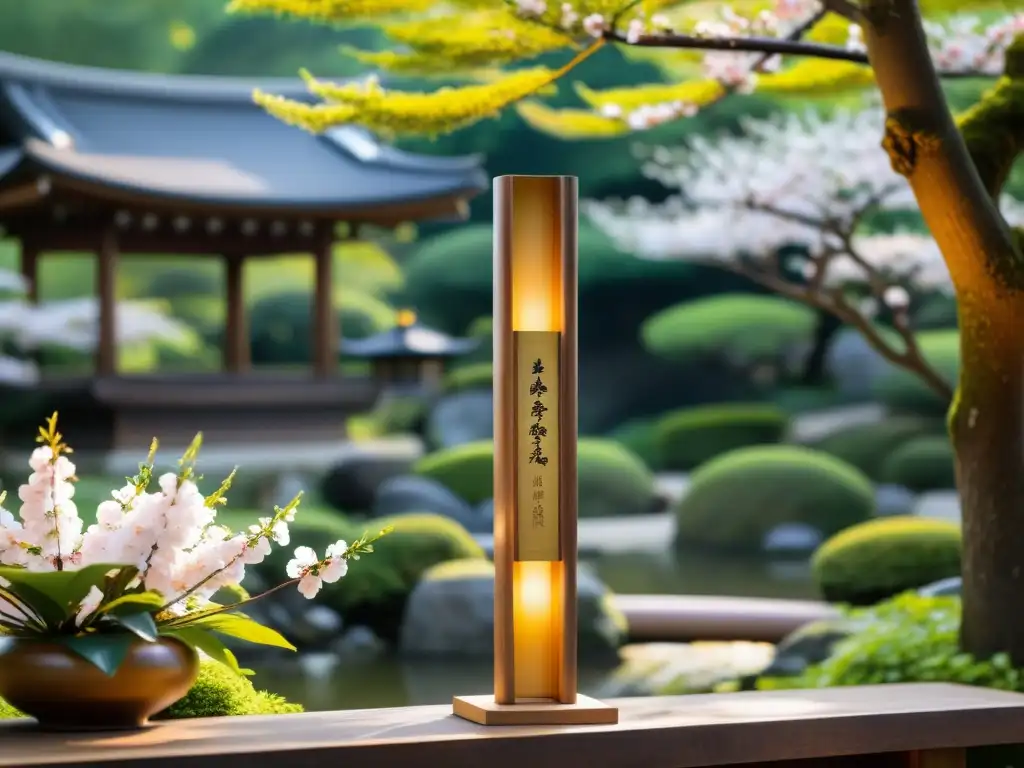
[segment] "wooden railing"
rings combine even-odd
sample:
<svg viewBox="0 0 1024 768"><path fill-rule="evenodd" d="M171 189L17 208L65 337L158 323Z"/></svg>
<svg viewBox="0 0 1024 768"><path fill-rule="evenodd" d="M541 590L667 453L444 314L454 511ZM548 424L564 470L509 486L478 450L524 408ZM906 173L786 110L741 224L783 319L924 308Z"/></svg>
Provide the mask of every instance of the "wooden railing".
<svg viewBox="0 0 1024 768"><path fill-rule="evenodd" d="M615 726L538 727L481 727L453 717L449 705L166 722L134 733L55 734L39 732L28 722L9 722L0 727L0 765L5 768L60 765L71 768L417 768L689 768L767 764L775 768L963 768L967 747L1024 743L1024 695L944 684L923 684L799 691L764 692L618 700L621 722Z"/></svg>

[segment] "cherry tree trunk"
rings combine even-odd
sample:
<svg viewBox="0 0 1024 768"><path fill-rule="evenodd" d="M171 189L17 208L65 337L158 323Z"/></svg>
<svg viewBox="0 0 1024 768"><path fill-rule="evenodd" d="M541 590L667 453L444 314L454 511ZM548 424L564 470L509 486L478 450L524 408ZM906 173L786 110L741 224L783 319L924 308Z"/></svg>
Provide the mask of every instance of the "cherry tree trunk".
<svg viewBox="0 0 1024 768"><path fill-rule="evenodd" d="M949 422L956 458L958 483L963 515L963 620L961 638L964 649L982 658L1007 651L1019 665L1024 665L1024 511L1024 295L1013 294L999 300L980 303L971 298L961 297L961 374L958 395L951 410Z"/></svg>
<svg viewBox="0 0 1024 768"><path fill-rule="evenodd" d="M961 373L949 420L955 454L964 532L962 648L981 659L1000 652L1008 652L1018 665L1024 666L1024 480L1024 263L948 109L933 67L915 0L862 0L865 39L887 114L883 144L896 171L908 177L926 222L943 254L957 294L960 315Z"/></svg>

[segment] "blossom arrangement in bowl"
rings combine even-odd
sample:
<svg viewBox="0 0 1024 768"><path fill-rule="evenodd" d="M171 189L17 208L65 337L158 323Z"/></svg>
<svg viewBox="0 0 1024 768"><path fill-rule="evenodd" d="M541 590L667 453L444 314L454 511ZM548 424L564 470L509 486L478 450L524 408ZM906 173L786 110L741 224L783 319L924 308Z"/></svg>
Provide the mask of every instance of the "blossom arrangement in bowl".
<svg viewBox="0 0 1024 768"><path fill-rule="evenodd" d="M199 652L245 675L221 637L295 650L282 635L245 615L238 609L290 585L312 599L323 585L344 577L350 561L372 552L374 543L389 532L389 528L350 543L338 540L321 556L308 547L299 547L286 569L288 580L251 598L240 587L247 566L262 562L274 545L289 545L288 524L293 521L302 495L238 533L217 523L217 509L224 505L235 474L231 473L210 496L201 494L195 469L202 436L198 435L178 463L177 471L155 475L156 440L137 474L96 508L96 522L86 526L74 501L75 468L54 414L39 431L38 446L30 456L31 475L18 491L21 504L18 518L5 508L0 494L0 697L46 726L57 728L135 728L183 696L196 680ZM239 595L236 601L215 602L213 598L222 590Z"/></svg>

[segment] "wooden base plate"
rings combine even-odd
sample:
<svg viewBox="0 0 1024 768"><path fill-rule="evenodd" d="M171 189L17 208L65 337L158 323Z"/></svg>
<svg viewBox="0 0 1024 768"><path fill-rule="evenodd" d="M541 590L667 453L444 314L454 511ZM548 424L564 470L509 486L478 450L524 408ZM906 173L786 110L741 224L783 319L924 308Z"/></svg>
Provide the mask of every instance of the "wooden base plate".
<svg viewBox="0 0 1024 768"><path fill-rule="evenodd" d="M579 695L575 704L562 704L546 699L529 699L510 705L497 704L492 696L460 696L453 699L454 715L482 725L595 725L602 724L613 725L618 722L618 709L588 697Z"/></svg>

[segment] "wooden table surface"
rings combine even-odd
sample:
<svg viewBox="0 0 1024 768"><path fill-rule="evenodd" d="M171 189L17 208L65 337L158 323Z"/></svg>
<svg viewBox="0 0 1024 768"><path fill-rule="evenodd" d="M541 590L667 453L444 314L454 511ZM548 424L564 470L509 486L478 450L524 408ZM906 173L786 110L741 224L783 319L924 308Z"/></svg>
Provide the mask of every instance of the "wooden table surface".
<svg viewBox="0 0 1024 768"><path fill-rule="evenodd" d="M342 768L388 768L402 766L443 768L680 768L1017 743L1024 744L1024 695L945 684L923 684L810 690L620 699L620 724L613 726L533 727L483 727L453 717L449 705L256 717L216 718L166 722L132 733L59 734L39 732L29 721L0 724L0 766L24 768L44 765L167 768L309 768L327 766Z"/></svg>

